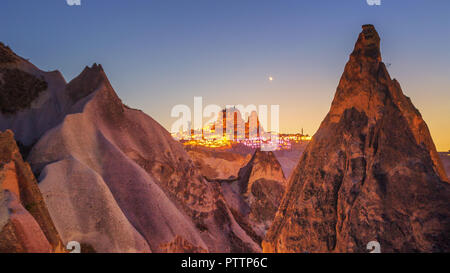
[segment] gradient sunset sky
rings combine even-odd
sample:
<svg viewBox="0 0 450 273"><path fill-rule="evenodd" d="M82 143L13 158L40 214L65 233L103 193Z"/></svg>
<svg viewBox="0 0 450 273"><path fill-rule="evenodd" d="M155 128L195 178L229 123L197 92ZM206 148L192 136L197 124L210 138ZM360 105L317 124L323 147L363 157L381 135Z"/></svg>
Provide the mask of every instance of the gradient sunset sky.
<svg viewBox="0 0 450 273"><path fill-rule="evenodd" d="M175 119L170 117L171 108L178 103L193 106L193 96L202 96L205 104L231 105L236 104L280 104L280 124L282 132L298 132L302 128L311 135L315 132L328 111L341 75L363 24L374 24L382 39L383 61L389 64L390 75L400 82L404 92L421 112L430 129L439 151L450 150L450 0L382 0L382 6L368 6L365 0L191 0L81 0L82 6L68 6L65 0L32 1L28 0L2 0L0 4L0 40L11 47L15 52L44 70L60 70L68 82L80 73L84 67L95 62L102 64L115 90L127 105L141 109L169 129Z"/></svg>

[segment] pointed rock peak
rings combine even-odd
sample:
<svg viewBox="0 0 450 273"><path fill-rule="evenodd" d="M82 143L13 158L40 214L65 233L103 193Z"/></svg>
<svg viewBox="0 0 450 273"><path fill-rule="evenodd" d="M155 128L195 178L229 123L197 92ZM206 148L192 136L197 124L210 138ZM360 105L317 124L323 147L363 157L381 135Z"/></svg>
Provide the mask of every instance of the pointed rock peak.
<svg viewBox="0 0 450 273"><path fill-rule="evenodd" d="M93 75L100 75L106 79L107 79L106 75L101 64L94 63L91 67L87 66L86 66L82 72L78 77L82 76Z"/></svg>
<svg viewBox="0 0 450 273"><path fill-rule="evenodd" d="M340 81L331 110L304 152L292 175L276 217L263 245L263 251L271 252L364 252L369 242L375 239L382 245L383 252L448 252L450 248L448 240L450 233L450 214L449 209L450 185L442 182L447 179L427 126L409 98L404 95L398 82L391 80L381 60L379 43L380 39L373 26L365 25Z"/></svg>
<svg viewBox="0 0 450 273"><path fill-rule="evenodd" d="M380 42L380 38L374 26L370 24L362 25L362 30L357 41L353 52L351 58L361 61L377 62L381 62Z"/></svg>
<svg viewBox="0 0 450 273"><path fill-rule="evenodd" d="M252 160L255 163L261 164L263 168L275 170L278 174L278 178L281 179L285 179L285 176L281 167L281 165L275 155L274 152L270 151L261 151L259 148L254 154Z"/></svg>
<svg viewBox="0 0 450 273"><path fill-rule="evenodd" d="M66 90L69 97L75 102L91 94L99 88L103 84L107 86L112 88L108 79L101 65L95 63L90 67L86 66L84 70L75 78L67 85Z"/></svg>
<svg viewBox="0 0 450 273"><path fill-rule="evenodd" d="M416 145L425 145L433 161L435 169L443 181L447 181L448 179L430 134L427 126L420 113L414 106L410 99L404 95L399 83L395 80L392 80L386 67L381 61L380 44L380 38L373 25L364 25L349 61L346 66L337 90L328 116L324 122L325 129L329 122L334 123L342 123L346 124L355 123L356 116L360 116L359 121L363 123L367 123L367 127L372 131L377 122L384 120L393 120L393 111L397 112L406 122L407 127L416 141ZM319 130L317 136L321 136L322 130Z"/></svg>
<svg viewBox="0 0 450 273"><path fill-rule="evenodd" d="M244 180L248 180L248 184L250 184L254 181L260 178L264 178L271 179L277 181L284 182L285 178L281 165L277 159L274 153L270 151L268 152L257 149L253 155L251 159L247 165L241 169L239 176Z"/></svg>
<svg viewBox="0 0 450 273"><path fill-rule="evenodd" d="M103 71L103 68L101 64L94 63L92 67L92 69L97 69Z"/></svg>
<svg viewBox="0 0 450 273"><path fill-rule="evenodd" d="M268 162L274 161L278 162L273 152L271 151L261 151L261 149L257 149L253 155L251 161L255 161Z"/></svg>
<svg viewBox="0 0 450 273"><path fill-rule="evenodd" d="M259 164L265 162L271 162L279 165L279 163L275 156L272 152L266 152L262 151L258 148L253 154L251 158L245 166L241 169L241 174L238 176L242 177L246 175L242 172L249 172L248 175L251 172L253 167L257 164ZM272 168L272 165L267 166Z"/></svg>
<svg viewBox="0 0 450 273"><path fill-rule="evenodd" d="M373 25L364 25L348 61L336 92L330 113L330 117L333 122L337 122L346 109L354 107L359 111L365 112L370 118L377 117L383 112L380 109L384 107L386 102L386 97L391 97L392 88L390 88L392 81L386 68L382 61L380 49L380 38Z"/></svg>
<svg viewBox="0 0 450 273"><path fill-rule="evenodd" d="M94 63L91 67L86 66L83 72L92 72L90 73L95 72L101 72L105 73L104 72L103 68L101 64Z"/></svg>

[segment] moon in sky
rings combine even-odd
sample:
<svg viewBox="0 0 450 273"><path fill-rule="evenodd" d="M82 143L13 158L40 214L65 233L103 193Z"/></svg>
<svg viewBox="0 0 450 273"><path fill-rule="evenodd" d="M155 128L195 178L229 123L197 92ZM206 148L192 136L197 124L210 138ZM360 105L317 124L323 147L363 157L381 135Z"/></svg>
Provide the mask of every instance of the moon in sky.
<svg viewBox="0 0 450 273"><path fill-rule="evenodd" d="M274 79L272 76L269 76L268 79L271 83Z"/></svg>

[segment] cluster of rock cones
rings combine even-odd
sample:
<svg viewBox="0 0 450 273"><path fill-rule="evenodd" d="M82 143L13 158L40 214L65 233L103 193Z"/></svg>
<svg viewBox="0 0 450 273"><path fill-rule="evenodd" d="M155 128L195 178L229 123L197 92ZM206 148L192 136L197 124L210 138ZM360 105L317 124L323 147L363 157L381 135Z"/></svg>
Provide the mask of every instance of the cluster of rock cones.
<svg viewBox="0 0 450 273"><path fill-rule="evenodd" d="M373 25L365 25L346 66L329 113L303 154L292 175L287 181L274 154L257 151L232 181L213 181L206 179L201 167L169 133L154 120L142 112L125 106L115 92L100 65L88 67L68 84L58 71L43 72L0 43L0 101L9 103L0 103L0 130L5 132L0 135L0 252L62 252L69 241L79 241L83 251L112 252L365 252L368 241L379 241L383 252L450 252L450 184L428 129L419 112L402 92L398 82L391 79L381 59L379 37Z"/></svg>

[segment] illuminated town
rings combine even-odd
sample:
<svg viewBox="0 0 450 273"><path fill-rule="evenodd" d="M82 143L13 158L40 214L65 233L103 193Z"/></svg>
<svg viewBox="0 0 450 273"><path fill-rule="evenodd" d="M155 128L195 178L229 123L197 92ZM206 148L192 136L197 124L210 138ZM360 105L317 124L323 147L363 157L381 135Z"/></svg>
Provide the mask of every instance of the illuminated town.
<svg viewBox="0 0 450 273"><path fill-rule="evenodd" d="M265 132L257 119L253 127L250 120L246 122L243 121L238 111L230 113L223 112L223 118L212 124L208 124L201 130L196 131L192 129L186 132L172 133L172 136L186 146L198 146L210 148L227 149L231 148L235 145L240 144L253 149L272 150L290 150L293 144L305 143L311 140L311 136L303 133L303 128L301 133L289 134L275 134L271 132Z"/></svg>
<svg viewBox="0 0 450 273"><path fill-rule="evenodd" d="M295 134L281 134L277 136L274 140L263 137L259 137L248 139L234 139L224 136L220 138L212 137L206 137L202 134L197 135L193 133L191 134L186 133L185 135L180 138L180 134L172 135L177 139L184 145L189 146L201 146L211 148L220 148L227 149L231 147L236 144L242 144L248 147L256 149L266 146L276 146L275 150L290 150L293 143L303 143L311 140L311 136L299 133ZM200 139L198 136L200 135Z"/></svg>

